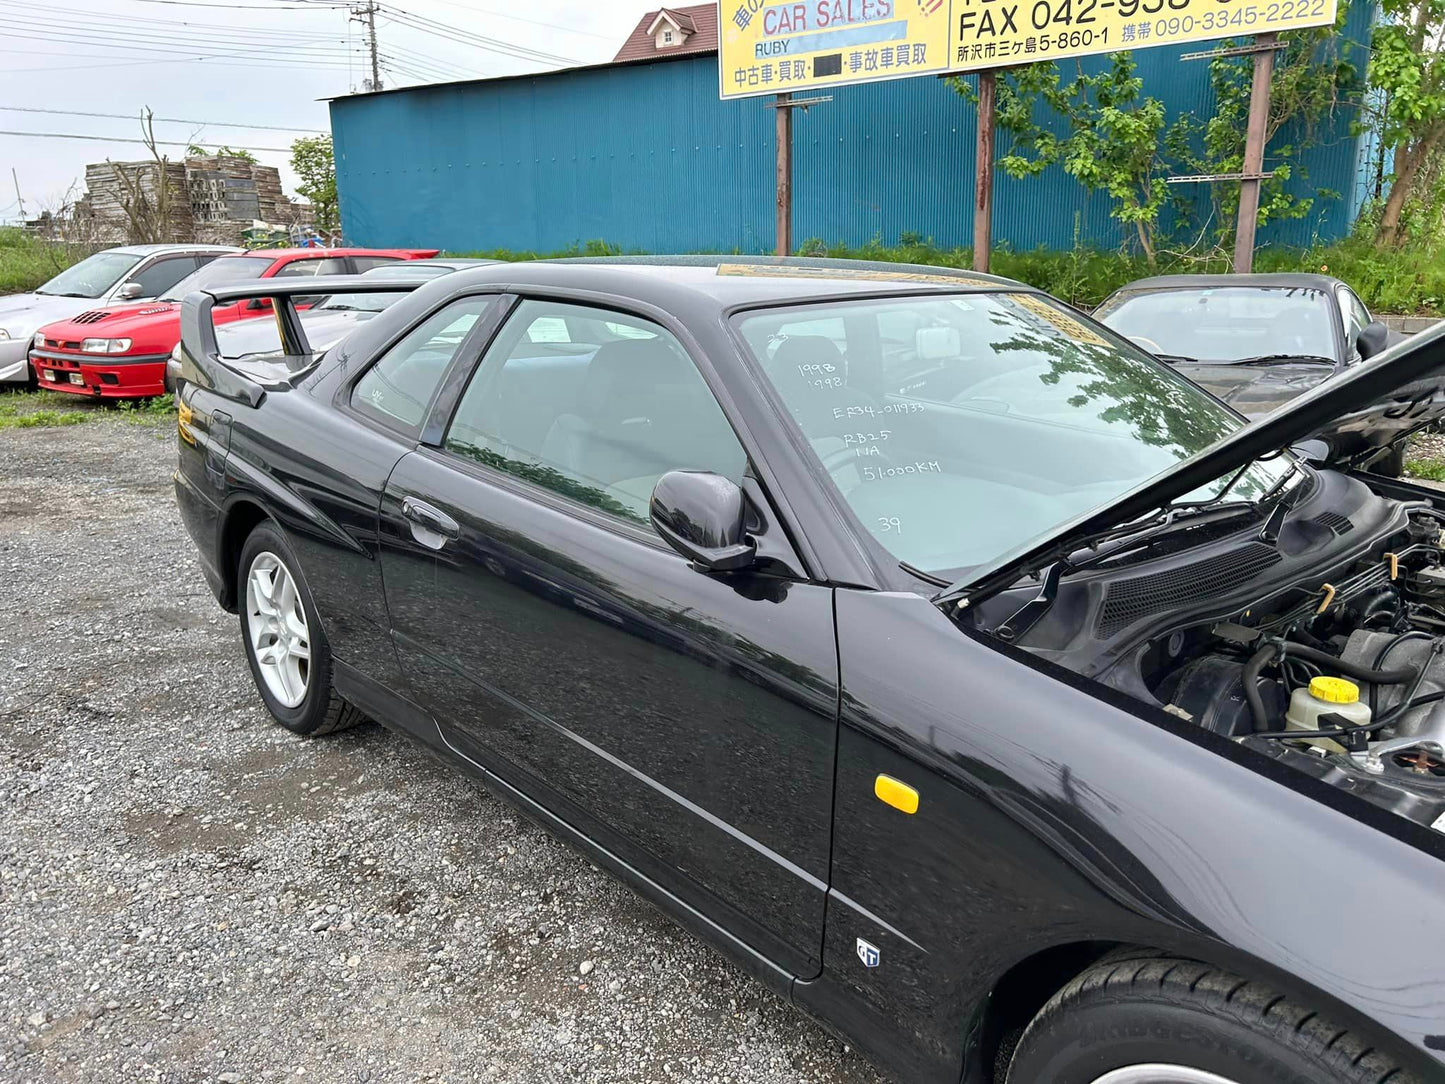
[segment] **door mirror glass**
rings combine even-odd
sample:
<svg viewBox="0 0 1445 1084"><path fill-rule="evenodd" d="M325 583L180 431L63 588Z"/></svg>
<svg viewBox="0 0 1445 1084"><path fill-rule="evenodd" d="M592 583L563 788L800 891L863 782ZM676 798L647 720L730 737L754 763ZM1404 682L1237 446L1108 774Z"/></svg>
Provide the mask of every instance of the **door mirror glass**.
<svg viewBox="0 0 1445 1084"><path fill-rule="evenodd" d="M1368 359L1384 351L1388 344L1389 332L1387 327L1383 322L1373 321L1364 327L1360 332L1356 340L1355 346L1362 359Z"/></svg>
<svg viewBox="0 0 1445 1084"><path fill-rule="evenodd" d="M711 472L674 470L662 475L653 489L650 504L650 518L655 529L672 548L707 571L732 571L753 565L756 555L756 546L746 539L745 523L746 503L742 489L731 480Z"/></svg>
<svg viewBox="0 0 1445 1084"><path fill-rule="evenodd" d="M134 300L142 297L144 288L139 282L127 282L119 288L116 295L119 300Z"/></svg>

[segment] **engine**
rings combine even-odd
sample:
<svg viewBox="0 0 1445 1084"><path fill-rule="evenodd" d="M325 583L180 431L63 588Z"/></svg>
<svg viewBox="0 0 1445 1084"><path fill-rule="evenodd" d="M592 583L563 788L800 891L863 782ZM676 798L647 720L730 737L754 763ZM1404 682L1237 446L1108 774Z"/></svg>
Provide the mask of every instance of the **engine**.
<svg viewBox="0 0 1445 1084"><path fill-rule="evenodd" d="M1155 546L1065 578L1044 615L1017 638L1018 644L1147 701L1195 725L1228 737L1425 825L1445 831L1445 515L1427 502L1402 502L1378 495L1359 480L1325 471L1270 520L1203 530L1161 554ZM1010 617L995 609L995 625L1009 639Z"/></svg>

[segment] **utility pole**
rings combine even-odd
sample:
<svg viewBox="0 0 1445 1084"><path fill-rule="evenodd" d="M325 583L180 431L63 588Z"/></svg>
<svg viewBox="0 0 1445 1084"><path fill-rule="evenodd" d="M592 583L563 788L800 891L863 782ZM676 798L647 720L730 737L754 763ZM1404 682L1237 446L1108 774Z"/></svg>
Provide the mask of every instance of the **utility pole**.
<svg viewBox="0 0 1445 1084"><path fill-rule="evenodd" d="M376 0L369 0L364 4L351 9L353 21L364 22L368 41L371 72L369 90L377 91L382 89L379 61L379 54L375 20L377 5Z"/></svg>
<svg viewBox="0 0 1445 1084"><path fill-rule="evenodd" d="M793 186L793 109L801 109L806 113L810 106L831 102L831 96L796 99L787 92L777 94L768 106L776 110L775 253L779 256L787 256L792 254Z"/></svg>
<svg viewBox="0 0 1445 1084"><path fill-rule="evenodd" d="M18 175L14 166L12 169L12 178L14 182L17 200L18 210L21 222L25 222L25 208L18 181Z"/></svg>
<svg viewBox="0 0 1445 1084"><path fill-rule="evenodd" d="M1235 273L1251 272L1254 252L1259 198L1268 121L1277 36L1270 33L1255 35L1255 44L1259 50L1253 54L1252 84L1239 204L1233 267Z"/></svg>

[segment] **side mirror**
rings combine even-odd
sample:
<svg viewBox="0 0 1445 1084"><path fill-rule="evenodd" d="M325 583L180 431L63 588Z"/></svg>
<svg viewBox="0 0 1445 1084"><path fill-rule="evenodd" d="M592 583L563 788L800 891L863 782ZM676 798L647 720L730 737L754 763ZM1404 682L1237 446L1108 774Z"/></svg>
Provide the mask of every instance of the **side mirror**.
<svg viewBox="0 0 1445 1084"><path fill-rule="evenodd" d="M1373 321L1361 330L1355 342L1355 347L1362 359L1368 359L1384 351L1389 344L1389 329L1382 321Z"/></svg>
<svg viewBox="0 0 1445 1084"><path fill-rule="evenodd" d="M1321 466L1327 463L1331 455L1331 448L1326 441L1316 438L1312 438L1298 442L1290 447L1290 451L1297 457L1312 465Z"/></svg>
<svg viewBox="0 0 1445 1084"><path fill-rule="evenodd" d="M120 287L116 295L119 300L134 300L143 296L144 287L139 283L135 282L127 282Z"/></svg>
<svg viewBox="0 0 1445 1084"><path fill-rule="evenodd" d="M734 571L752 566L756 558L756 546L745 538L746 501L742 489L730 480L711 472L689 471L671 471L661 477L655 485L650 502L650 520L665 541L676 551L707 571Z"/></svg>

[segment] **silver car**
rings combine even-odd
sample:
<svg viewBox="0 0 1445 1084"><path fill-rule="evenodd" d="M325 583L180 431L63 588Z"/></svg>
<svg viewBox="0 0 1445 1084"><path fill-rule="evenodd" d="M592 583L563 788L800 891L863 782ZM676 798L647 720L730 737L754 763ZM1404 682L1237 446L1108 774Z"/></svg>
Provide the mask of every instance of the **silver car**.
<svg viewBox="0 0 1445 1084"><path fill-rule="evenodd" d="M157 298L203 264L219 256L245 251L236 247L195 244L151 244L111 248L94 254L61 272L33 292L0 297L0 384L29 381L28 352L37 329L55 321L71 319L90 309Z"/></svg>

